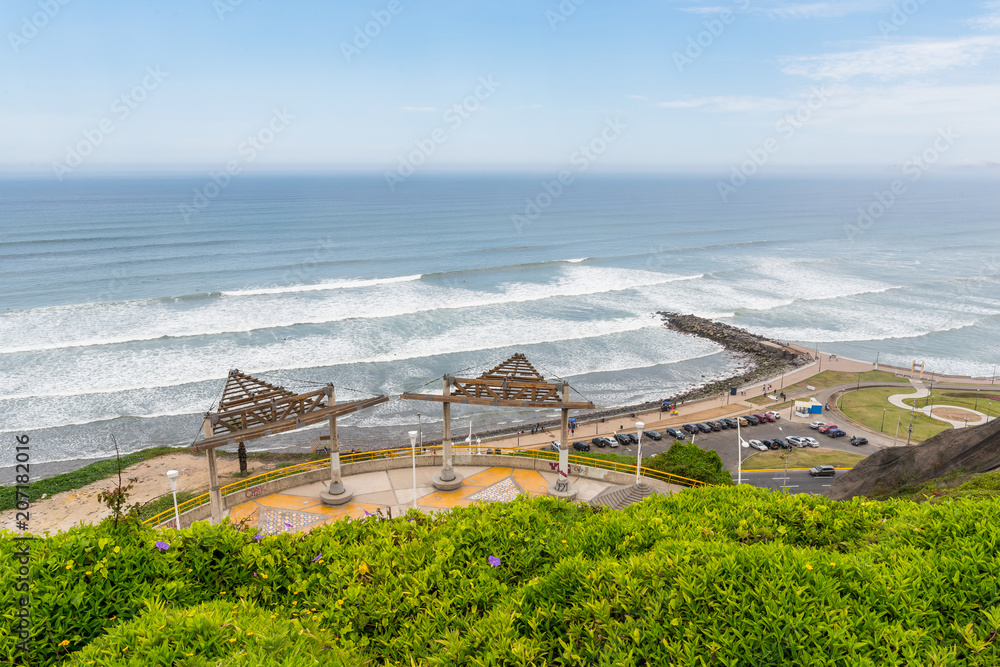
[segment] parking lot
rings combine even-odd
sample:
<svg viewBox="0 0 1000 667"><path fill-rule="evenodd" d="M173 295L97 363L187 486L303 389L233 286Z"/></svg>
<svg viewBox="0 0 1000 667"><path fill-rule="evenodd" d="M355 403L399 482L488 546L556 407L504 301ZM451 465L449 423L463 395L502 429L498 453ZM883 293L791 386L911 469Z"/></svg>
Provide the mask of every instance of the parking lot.
<svg viewBox="0 0 1000 667"><path fill-rule="evenodd" d="M880 448L870 444L858 447L850 445L850 437L856 434L847 428L848 435L838 438L831 438L810 428L807 422L789 422L786 418L775 421L754 426L741 427L740 434L746 440L756 439L760 440L792 436L809 436L819 441L821 447L869 456ZM694 444L705 450L712 449L718 453L726 469L730 471L735 479L737 471L737 433L735 429L725 429L708 433L698 433L694 435ZM796 472L789 472L789 481L786 485L790 492L822 493L832 482L831 478L811 478L806 471ZM744 470L744 483L770 488L781 488L784 473L749 473ZM663 440L656 442L643 437L642 456L646 458L666 450L674 442L662 429ZM637 455L637 447L626 447L600 449L592 446L592 451L604 451L633 456ZM758 451L753 449L741 449L744 460ZM688 433L688 443L692 439ZM777 482L771 477L778 477ZM792 483L793 475L796 482Z"/></svg>

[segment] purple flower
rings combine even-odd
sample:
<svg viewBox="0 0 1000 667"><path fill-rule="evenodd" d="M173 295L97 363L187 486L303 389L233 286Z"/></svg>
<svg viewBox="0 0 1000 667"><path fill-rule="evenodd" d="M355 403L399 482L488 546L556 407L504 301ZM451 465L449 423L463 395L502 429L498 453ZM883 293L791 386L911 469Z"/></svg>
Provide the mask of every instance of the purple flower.
<svg viewBox="0 0 1000 667"><path fill-rule="evenodd" d="M311 562L315 562L321 559L322 558L322 554L320 551L317 556L313 558Z"/></svg>
<svg viewBox="0 0 1000 667"><path fill-rule="evenodd" d="M264 536L262 534L258 534L250 538L258 542L263 539Z"/></svg>
<svg viewBox="0 0 1000 667"><path fill-rule="evenodd" d="M364 514L366 517L370 516L374 516L374 515L366 510L364 510Z"/></svg>
<svg viewBox="0 0 1000 667"><path fill-rule="evenodd" d="M169 544L161 541L157 541L155 544L156 547L162 551L160 552L164 552L168 550L170 546Z"/></svg>
<svg viewBox="0 0 1000 667"><path fill-rule="evenodd" d="M501 564L501 560L497 557L491 555L491 556L487 557L489 562L492 567L499 567Z"/></svg>
<svg viewBox="0 0 1000 667"><path fill-rule="evenodd" d="M293 525L287 522L284 523L284 524L288 529L292 529L293 527Z"/></svg>
<svg viewBox="0 0 1000 667"><path fill-rule="evenodd" d="M252 576L256 578L258 575L255 571Z"/></svg>

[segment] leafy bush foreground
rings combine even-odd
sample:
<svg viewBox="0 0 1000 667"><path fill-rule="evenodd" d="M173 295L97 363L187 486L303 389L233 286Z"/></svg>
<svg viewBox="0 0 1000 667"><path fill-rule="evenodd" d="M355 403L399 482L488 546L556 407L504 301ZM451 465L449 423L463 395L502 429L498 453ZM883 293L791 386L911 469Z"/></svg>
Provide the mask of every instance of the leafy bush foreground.
<svg viewBox="0 0 1000 667"><path fill-rule="evenodd" d="M838 503L807 495L788 496L747 487L691 489L671 496L655 496L620 513L542 498L461 508L445 514L342 521L312 531L265 537L203 522L179 532L122 525L85 526L35 541L32 566L32 636L29 654L18 652L12 632L17 608L15 542L7 532L0 541L0 658L4 664L67 665L831 665L1000 665L1000 584L1000 507L995 500L962 499L930 505L899 501Z"/></svg>

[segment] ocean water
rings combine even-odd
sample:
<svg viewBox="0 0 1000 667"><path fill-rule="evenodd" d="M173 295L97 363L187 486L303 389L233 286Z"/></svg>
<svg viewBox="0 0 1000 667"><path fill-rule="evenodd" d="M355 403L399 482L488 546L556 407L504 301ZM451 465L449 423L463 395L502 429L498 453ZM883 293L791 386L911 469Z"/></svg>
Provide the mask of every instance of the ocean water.
<svg viewBox="0 0 1000 667"><path fill-rule="evenodd" d="M206 178L199 176L0 181L0 452L13 451L12 432L32 434L37 462L107 456L112 432L127 451L152 445L189 443L200 429L200 415L218 400L225 375L233 367L303 392L332 380L341 399L418 389L439 390L442 373L478 374L520 350L548 377L565 377L579 393L603 407L658 399L733 372L739 364L710 342L666 331L655 311L691 312L844 356L908 366L914 358L936 372L989 376L1000 359L1000 190L994 180L927 175L864 228L850 226L892 178L760 178L723 203L710 177L596 176L577 180L530 221L513 222L541 192L545 175L416 176L390 192L381 176L242 176L194 215L180 213ZM412 423L420 409L425 423L440 420L438 409L396 400L343 421L355 439L380 427ZM542 413L466 408L455 415L480 427L538 418Z"/></svg>

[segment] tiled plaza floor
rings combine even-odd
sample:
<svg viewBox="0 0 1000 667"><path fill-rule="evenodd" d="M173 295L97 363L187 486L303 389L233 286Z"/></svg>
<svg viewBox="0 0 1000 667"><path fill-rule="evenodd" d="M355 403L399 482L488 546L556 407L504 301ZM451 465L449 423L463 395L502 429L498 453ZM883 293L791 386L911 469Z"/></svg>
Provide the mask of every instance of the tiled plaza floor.
<svg viewBox="0 0 1000 667"><path fill-rule="evenodd" d="M305 485L245 502L233 508L229 515L233 522L243 521L265 534L305 530L347 517L357 519L380 511L385 515L400 516L413 507L413 491L412 470L408 468L367 473L345 477L344 484L354 489L352 501L339 507L326 507L320 502L319 493L326 490L327 482ZM454 469L464 477L462 486L454 491L437 491L430 481L440 468L417 468L417 508L426 512L442 511L479 502L503 502L513 500L519 495L534 497L546 495L546 488L557 479L555 473L499 467L482 467L460 466ZM571 481L578 490L577 501L587 501L612 484L589 479L575 478Z"/></svg>

